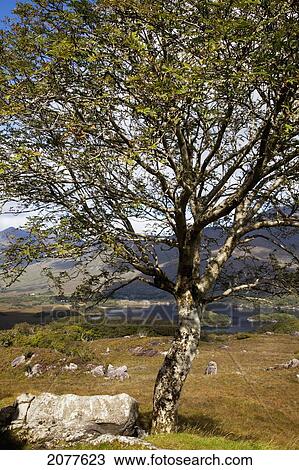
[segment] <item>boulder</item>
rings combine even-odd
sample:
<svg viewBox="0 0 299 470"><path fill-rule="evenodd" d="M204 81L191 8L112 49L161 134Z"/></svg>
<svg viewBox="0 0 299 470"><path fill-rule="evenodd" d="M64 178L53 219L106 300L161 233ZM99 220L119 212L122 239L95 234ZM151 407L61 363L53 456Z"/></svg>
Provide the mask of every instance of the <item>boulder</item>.
<svg viewBox="0 0 299 470"><path fill-rule="evenodd" d="M218 370L217 365L218 364L214 361L210 361L207 366L205 370L205 375L216 375Z"/></svg>
<svg viewBox="0 0 299 470"><path fill-rule="evenodd" d="M13 429L31 442L42 442L46 443L63 441L72 442L94 438L103 434L132 436L136 434L138 414L138 405L136 400L126 394L121 394L113 396L106 395L88 396L80 396L69 394L60 396L49 393L38 395L24 394L18 397L14 406L14 411L8 429Z"/></svg>
<svg viewBox="0 0 299 470"><path fill-rule="evenodd" d="M15 412L15 410L14 406L8 406L6 407L1 409L0 412L0 429L2 429L10 423L13 416Z"/></svg>

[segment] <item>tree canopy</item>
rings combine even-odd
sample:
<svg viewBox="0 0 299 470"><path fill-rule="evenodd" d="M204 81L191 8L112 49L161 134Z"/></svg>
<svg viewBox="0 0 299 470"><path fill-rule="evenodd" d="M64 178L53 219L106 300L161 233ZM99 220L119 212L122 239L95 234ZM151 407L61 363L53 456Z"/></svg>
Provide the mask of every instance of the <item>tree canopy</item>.
<svg viewBox="0 0 299 470"><path fill-rule="evenodd" d="M132 268L136 274L128 282L138 279L171 293L180 305L203 305L214 298L221 298L250 288L270 290L269 276L257 277L256 272L247 273L242 269L235 277L226 278L224 268L234 253L245 260L250 254L250 243L255 236L270 238L282 248L283 242L268 230L278 227L298 227L298 8L295 1L261 0L156 0L152 1L130 0L72 0L64 1L37 0L19 5L16 9L17 19L13 19L1 33L0 60L0 167L2 200L18 202L20 210L36 209L40 214L29 223L34 242L8 251L7 267L17 266L18 274L24 268L19 259L30 261L44 256L75 257L82 263L100 253L116 270L105 269L100 276L87 274L81 293L96 295L100 288L109 291L110 281L121 283L125 271ZM178 259L176 276L169 276L159 259L157 245L173 249ZM217 243L207 234L210 227L220 230ZM138 230L133 220L148 224L148 229ZM292 267L296 255L289 249L288 267ZM272 283L277 289L279 277L272 269ZM279 264L272 254L272 265Z"/></svg>
<svg viewBox="0 0 299 470"><path fill-rule="evenodd" d="M16 10L18 16L1 35L1 188L6 197L21 202L25 208L44 208L53 221L46 231L56 230L58 256L77 253L85 247L109 245L110 251L142 273L148 281L173 293L176 287L157 264L153 244L162 242L178 249L184 272L178 273L183 277L193 272L202 291L206 282L198 278L200 259L200 238L205 228L212 224L230 225L233 217L240 227L227 239L224 248L229 255L245 234L256 228L284 225L295 211L297 202L295 185L298 171L296 126L298 122L296 102L298 52L297 48L298 12L294 2L262 1L153 1L110 1L37 1L32 4L19 4ZM211 287L228 257L220 251L216 260L210 259ZM136 233L131 218L152 221L148 235ZM42 221L35 219L35 230L41 233ZM291 211L282 212L291 203Z"/></svg>

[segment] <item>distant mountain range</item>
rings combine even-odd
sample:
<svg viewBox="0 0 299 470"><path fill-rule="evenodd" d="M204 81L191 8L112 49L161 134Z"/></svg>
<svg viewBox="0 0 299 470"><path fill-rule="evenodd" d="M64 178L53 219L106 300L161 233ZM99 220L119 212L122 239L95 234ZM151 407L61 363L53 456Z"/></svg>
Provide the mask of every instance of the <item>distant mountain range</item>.
<svg viewBox="0 0 299 470"><path fill-rule="evenodd" d="M46 259L31 264L18 282L5 291L12 294L46 293L49 289L47 278L42 274L43 268L48 268L52 269L55 275L62 271L72 272L75 264L74 260ZM169 296L162 291L151 287L141 282L137 282L119 290L116 297L123 298L138 299L143 298L154 299L164 299ZM256 238L251 244L251 252L257 259L257 263L261 265L267 263L267 259L274 249L277 257L281 260L286 260L288 256L287 254L269 241L263 238ZM162 246L158 246L156 249L161 266L170 277L174 279L177 267L177 251L166 249ZM13 239L28 238L30 234L24 230L14 227L10 227L0 232L0 254L8 245ZM291 247L298 255L299 251L299 230L288 233L283 229L276 229L271 232L277 239ZM205 232L205 237L210 240L210 245L215 252L224 235L221 230L216 228L207 228ZM234 273L234 270L240 270L245 269L245 264L236 257L232 257L228 264L227 270ZM89 269L92 274L97 274L101 266L99 260L95 260L90 264ZM71 281L66 284L66 293L72 292L80 280L80 276L76 281ZM267 231L260 231L261 235L266 235Z"/></svg>

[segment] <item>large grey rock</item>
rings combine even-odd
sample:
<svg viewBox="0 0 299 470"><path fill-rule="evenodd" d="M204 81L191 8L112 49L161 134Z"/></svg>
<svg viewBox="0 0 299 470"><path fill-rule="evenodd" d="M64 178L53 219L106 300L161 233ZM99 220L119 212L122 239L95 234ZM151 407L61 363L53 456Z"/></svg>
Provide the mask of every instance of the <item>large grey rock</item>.
<svg viewBox="0 0 299 470"><path fill-rule="evenodd" d="M11 421L15 412L15 410L14 406L7 406L7 407L0 409L0 428L1 430L7 426Z"/></svg>
<svg viewBox="0 0 299 470"><path fill-rule="evenodd" d="M63 440L70 442L79 441L104 434L133 436L137 428L138 408L137 401L125 393L113 396L106 395L90 396L79 396L71 394L59 396L49 393L44 393L37 396L25 394L18 397L15 404L15 411L9 428L19 431L31 442L58 442Z"/></svg>

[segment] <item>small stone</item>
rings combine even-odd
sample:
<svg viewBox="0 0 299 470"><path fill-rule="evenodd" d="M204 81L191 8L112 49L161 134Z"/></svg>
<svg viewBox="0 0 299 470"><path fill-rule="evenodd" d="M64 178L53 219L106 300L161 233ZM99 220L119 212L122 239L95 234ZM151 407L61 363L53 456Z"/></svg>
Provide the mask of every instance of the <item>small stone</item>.
<svg viewBox="0 0 299 470"><path fill-rule="evenodd" d="M22 355L17 357L11 362L11 366L13 367L17 367L22 364L24 364L26 360L26 356L24 355Z"/></svg>
<svg viewBox="0 0 299 470"><path fill-rule="evenodd" d="M207 366L205 370L205 375L216 375L218 371L217 363L214 361L210 361Z"/></svg>
<svg viewBox="0 0 299 470"><path fill-rule="evenodd" d="M266 331L265 334L268 335L274 335L274 332L268 331Z"/></svg>
<svg viewBox="0 0 299 470"><path fill-rule="evenodd" d="M161 342L157 341L151 341L149 344L149 345L154 346L158 346L162 343Z"/></svg>
<svg viewBox="0 0 299 470"><path fill-rule="evenodd" d="M40 376L43 372L43 366L40 364L35 364L33 367L29 366L28 365L27 370L24 375L30 378L36 376Z"/></svg>
<svg viewBox="0 0 299 470"><path fill-rule="evenodd" d="M70 364L65 366L64 369L67 370L74 371L78 369L78 365L74 363L70 363Z"/></svg>
<svg viewBox="0 0 299 470"><path fill-rule="evenodd" d="M298 337L299 335L299 331L294 331L292 334L292 336Z"/></svg>
<svg viewBox="0 0 299 470"><path fill-rule="evenodd" d="M146 349L140 346L138 346L130 350L131 353L136 356L141 356L152 357L159 354L159 351L152 349Z"/></svg>
<svg viewBox="0 0 299 470"><path fill-rule="evenodd" d="M118 379L122 381L129 378L128 371L128 369L126 365L120 367L116 367L116 368L110 364L109 363L106 374L107 378L112 379Z"/></svg>
<svg viewBox="0 0 299 470"><path fill-rule="evenodd" d="M288 368L292 368L299 367L299 359L295 358L291 359L288 363L287 362Z"/></svg>
<svg viewBox="0 0 299 470"><path fill-rule="evenodd" d="M229 349L229 346L227 345L222 345L218 348L221 349L225 349L225 350Z"/></svg>
<svg viewBox="0 0 299 470"><path fill-rule="evenodd" d="M294 358L289 361L285 363L277 364L272 367L270 367L266 368L267 371L272 370L279 369L279 370L283 369L287 369L299 367L299 359L295 358Z"/></svg>
<svg viewBox="0 0 299 470"><path fill-rule="evenodd" d="M90 371L92 375L96 377L99 376L104 376L105 374L105 369L103 365L100 365L94 368Z"/></svg>

